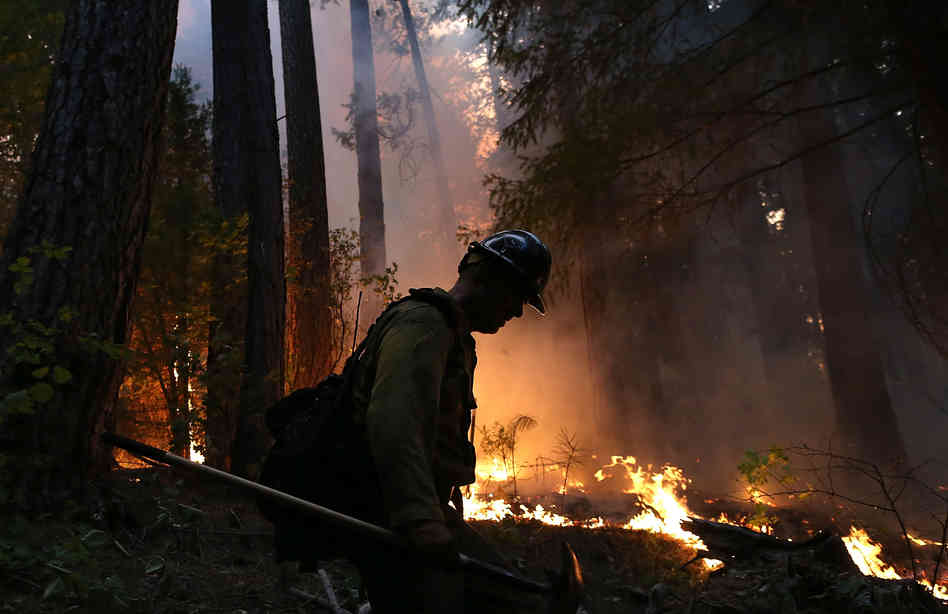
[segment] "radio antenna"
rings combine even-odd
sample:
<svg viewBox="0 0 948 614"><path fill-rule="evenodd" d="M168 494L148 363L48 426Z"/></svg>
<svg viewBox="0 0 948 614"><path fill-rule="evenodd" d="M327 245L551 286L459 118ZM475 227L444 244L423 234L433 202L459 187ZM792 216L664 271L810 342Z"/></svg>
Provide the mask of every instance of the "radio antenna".
<svg viewBox="0 0 948 614"><path fill-rule="evenodd" d="M356 344L360 314L361 302L363 294L361 289L357 301L357 305L353 335L352 348L350 353L353 354L356 348Z"/></svg>

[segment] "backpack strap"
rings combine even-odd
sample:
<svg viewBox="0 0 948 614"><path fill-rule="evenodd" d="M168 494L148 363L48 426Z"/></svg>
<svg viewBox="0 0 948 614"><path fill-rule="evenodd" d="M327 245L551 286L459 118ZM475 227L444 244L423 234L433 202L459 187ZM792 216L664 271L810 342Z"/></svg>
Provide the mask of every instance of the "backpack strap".
<svg viewBox="0 0 948 614"><path fill-rule="evenodd" d="M410 289L408 295L389 303L368 329L363 339L345 363L342 373L343 382L342 397L347 403L351 398L351 394L354 377L358 364L374 337L373 333L376 331L383 315L393 308L408 300L420 300L437 308L445 318L449 326L455 333L455 344L461 345L461 332L458 327L458 318L453 305L449 300L440 295L433 288L422 288L420 289Z"/></svg>

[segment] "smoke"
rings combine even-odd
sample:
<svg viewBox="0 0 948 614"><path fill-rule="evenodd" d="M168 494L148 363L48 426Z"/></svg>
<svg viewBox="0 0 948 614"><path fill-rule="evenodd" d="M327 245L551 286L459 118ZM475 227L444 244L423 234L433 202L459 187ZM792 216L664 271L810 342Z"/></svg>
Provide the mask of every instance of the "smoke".
<svg viewBox="0 0 948 614"><path fill-rule="evenodd" d="M578 286L554 300L548 317L538 318L529 311L495 335L477 335L479 361L475 381L478 426L505 421L520 413L534 416L539 427L523 434L520 455L526 463L552 454L557 433L565 428L602 460L612 454L636 456L642 464L676 464L705 489L733 490L737 464L745 450L797 443L824 446L833 433L833 410L819 344L819 321L810 273L812 265L798 170L791 167L757 193L743 195L747 220L716 216L708 226L695 220L683 244L651 253L666 262L652 296L643 296L633 259L639 257L617 235L614 245L595 246L608 257L603 312L585 314ZM423 49L456 213L461 223L484 230L491 222L486 191L481 182L496 135L489 71L472 35L455 25L441 29L447 35ZM430 246L437 201L433 163L427 157L419 108L413 150L382 148L387 255L397 264L401 290L425 286L451 287L458 259L437 260ZM337 143L331 129L344 130L352 87L352 61L348 6L314 3L312 13L326 161L330 227L358 227L355 154ZM941 454L948 415L945 411L944 362L913 339L913 334L891 309L878 320L887 359L887 376L909 448L921 459ZM210 17L208 0L182 0L175 61L190 65L204 95L211 96ZM409 57L377 49L375 63L378 92L398 92L415 86ZM278 117L284 114L279 27L276 1L269 7ZM772 231L773 242L750 246L740 224ZM417 173L405 177L405 157L417 163ZM799 321L788 321L788 312L798 313ZM392 4L371 6L392 11ZM412 2L418 13L425 3Z"/></svg>

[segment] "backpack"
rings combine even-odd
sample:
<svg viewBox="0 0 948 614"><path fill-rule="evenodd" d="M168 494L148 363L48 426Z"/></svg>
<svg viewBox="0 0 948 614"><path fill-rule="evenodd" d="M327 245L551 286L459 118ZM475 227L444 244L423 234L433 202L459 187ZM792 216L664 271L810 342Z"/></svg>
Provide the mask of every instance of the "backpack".
<svg viewBox="0 0 948 614"><path fill-rule="evenodd" d="M367 332L363 341L347 361L341 374L332 374L313 387L296 390L266 410L265 422L275 440L262 467L260 482L265 485L367 522L383 525L384 519L377 476L363 429L355 423L352 402L353 379L360 360L370 345L374 344L380 316ZM277 560L299 560L315 566L316 561L341 557L352 548L353 538L283 503L259 496L257 502L261 514L275 526L275 545ZM448 308L432 291L413 291L409 296L390 304L385 311L410 298L420 299L439 308L452 321Z"/></svg>

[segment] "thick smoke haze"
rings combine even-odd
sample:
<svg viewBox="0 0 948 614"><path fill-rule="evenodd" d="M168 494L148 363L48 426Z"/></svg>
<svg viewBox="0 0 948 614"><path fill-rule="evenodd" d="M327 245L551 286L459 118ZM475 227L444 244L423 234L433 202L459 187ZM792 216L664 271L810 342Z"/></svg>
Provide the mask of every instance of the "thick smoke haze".
<svg viewBox="0 0 948 614"><path fill-rule="evenodd" d="M770 184L741 197L752 204L744 221L715 216L689 246L692 268L669 278L662 291L674 308L664 314L676 320L680 338L657 341L663 355L647 368L633 359L642 353L629 350L639 339L623 327L648 332L629 302L627 280L617 279L610 295L613 335L607 356L591 354L577 288L553 301L549 316L541 319L529 311L494 336L477 336L479 358L475 387L478 427L526 413L537 419L538 427L522 435L522 459L531 464L538 456L551 456L558 430L565 428L601 459L587 466L602 464L610 454L634 455L643 463L676 463L709 488L733 489L737 465L744 450L796 442L824 448L833 435L834 411L818 344L808 353L805 335L783 349L770 344L766 328L775 322L758 321L755 310L768 300L766 287L754 295L755 274L763 279L782 262L802 277L780 281L794 292L812 282L804 277L812 264L800 190L799 170L791 166ZM492 117L490 89L483 72L454 70L457 52L468 52L477 35L448 36L438 46L424 50L450 183L460 220L486 228L490 221L483 175L483 125L473 131L462 110L479 109L483 117ZM944 456L944 442L948 427L944 362L919 339L888 297L876 290L875 326L883 349L887 383L913 463ZM346 110L353 84L348 5L329 5L323 10L316 1L312 9L327 176L330 227L358 227L355 153L339 145L331 129L346 130ZM401 291L418 286L451 286L455 262L436 262L427 244L436 201L433 169L422 148L413 154L420 164L417 176L405 178L403 153L382 147L387 259L397 263ZM204 97L212 97L210 10L209 0L181 0L175 62L190 67ZM414 85L409 58L377 51L375 65L379 92L393 92ZM787 232L781 252L743 252L740 224L769 224L773 233ZM276 1L269 6L278 116L284 114L279 27ZM664 415L648 415L636 395L643 392L623 380L660 383ZM819 312L814 307L800 327L818 340ZM847 170L855 180L873 171L853 158ZM416 116L415 132L423 139L423 123Z"/></svg>

